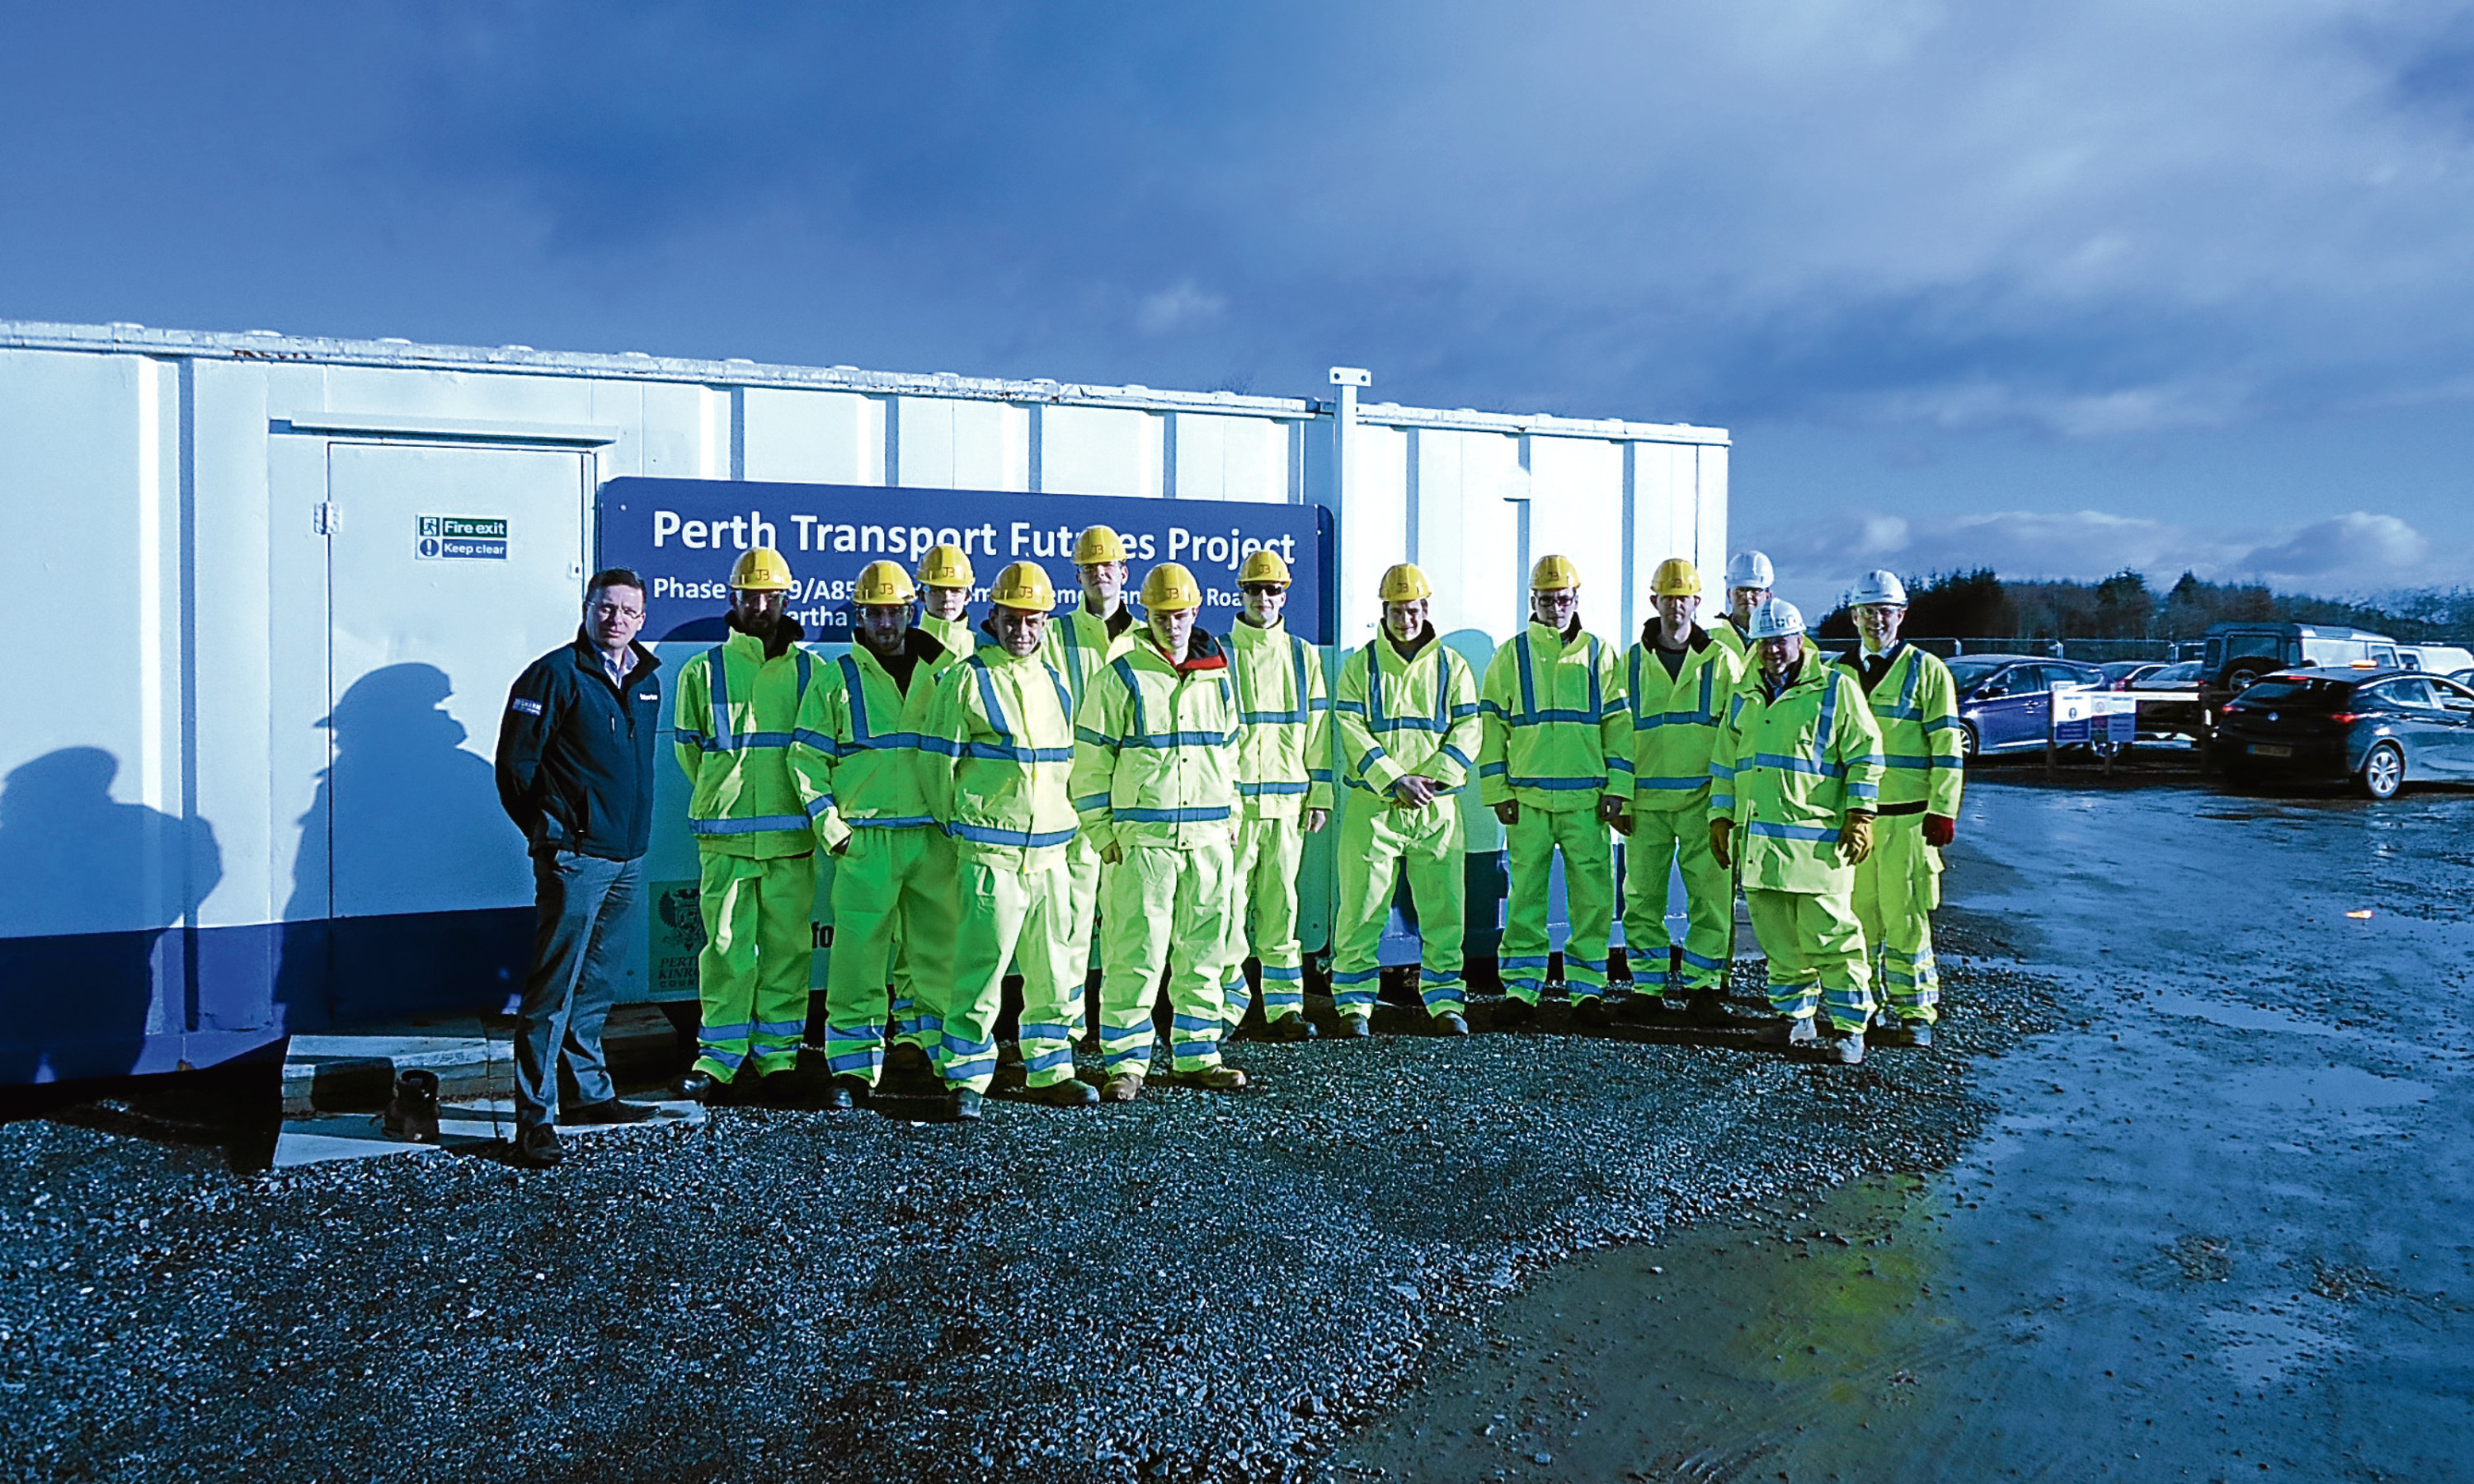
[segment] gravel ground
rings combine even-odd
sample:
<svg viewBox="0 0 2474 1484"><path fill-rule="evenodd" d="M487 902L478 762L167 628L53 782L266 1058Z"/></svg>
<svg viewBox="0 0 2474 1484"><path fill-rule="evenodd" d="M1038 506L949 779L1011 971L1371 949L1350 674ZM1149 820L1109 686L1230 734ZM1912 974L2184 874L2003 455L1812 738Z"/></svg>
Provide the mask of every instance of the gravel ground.
<svg viewBox="0 0 2474 1484"><path fill-rule="evenodd" d="M2055 1022L2053 986L1945 944L1954 1014L1933 1053L1880 1049L1859 1068L1752 1047L1747 1031L1638 1028L1570 1037L1551 1006L1542 1032L1237 1047L1263 1089L1233 1098L1156 1087L1132 1107L1068 1113L1000 1100L977 1129L848 1113L727 1109L700 1127L602 1134L539 1175L478 1157L350 1161L235 1180L213 1151L100 1132L95 1116L0 1127L0 1478L771 1479L776 1478L1324 1479L1343 1429L1394 1402L1444 1326L1463 1326L1557 1258L1870 1172L1942 1165L1984 1121L1969 1063Z"/></svg>

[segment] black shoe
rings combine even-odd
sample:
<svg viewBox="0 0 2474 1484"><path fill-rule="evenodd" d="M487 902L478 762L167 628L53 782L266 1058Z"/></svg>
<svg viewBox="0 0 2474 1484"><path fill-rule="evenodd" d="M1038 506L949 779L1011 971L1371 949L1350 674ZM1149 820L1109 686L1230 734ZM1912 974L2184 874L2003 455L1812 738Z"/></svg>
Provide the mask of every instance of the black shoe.
<svg viewBox="0 0 2474 1484"><path fill-rule="evenodd" d="M1714 990L1696 990L1689 993L1687 1003L1687 1012L1691 1018L1701 1023L1708 1024L1725 1022L1729 1017L1721 992Z"/></svg>
<svg viewBox="0 0 2474 1484"><path fill-rule="evenodd" d="M1507 996L1494 1011L1493 1023L1497 1026L1525 1026L1535 1022L1538 1009L1533 1003L1515 997Z"/></svg>
<svg viewBox="0 0 2474 1484"><path fill-rule="evenodd" d="M1028 1089L1025 1095L1029 1100L1048 1107L1073 1109L1096 1106L1100 1100L1100 1090L1079 1078L1070 1078L1057 1083Z"/></svg>
<svg viewBox="0 0 2474 1484"><path fill-rule="evenodd" d="M955 1121L975 1123L982 1118L983 1097L982 1093L967 1087L954 1087L951 1090L951 1116Z"/></svg>
<svg viewBox="0 0 2474 1484"><path fill-rule="evenodd" d="M716 1102L719 1086L710 1074L691 1070L677 1078L668 1089L671 1099L705 1104Z"/></svg>
<svg viewBox="0 0 2474 1484"><path fill-rule="evenodd" d="M1433 1017L1432 1025L1435 1034L1447 1037L1463 1037L1469 1034L1469 1028L1465 1017L1459 1012L1444 1012Z"/></svg>
<svg viewBox="0 0 2474 1484"><path fill-rule="evenodd" d="M1601 998L1593 996L1581 999L1574 1005L1571 1019L1576 1026L1591 1029L1604 1029L1610 1025L1610 1018L1606 1008Z"/></svg>
<svg viewBox="0 0 2474 1484"><path fill-rule="evenodd" d="M614 1098L582 1104L561 1112L557 1120L560 1125L572 1127L623 1125L645 1122L660 1116L654 1109Z"/></svg>
<svg viewBox="0 0 2474 1484"><path fill-rule="evenodd" d="M933 1067L927 1052L915 1042L906 1041L896 1042L886 1055L883 1072L887 1076L922 1076L933 1074Z"/></svg>
<svg viewBox="0 0 2474 1484"><path fill-rule="evenodd" d="M848 1111L866 1105L872 1090L865 1079L851 1075L840 1075L833 1078L825 1096L823 1106L831 1111Z"/></svg>
<svg viewBox="0 0 2474 1484"><path fill-rule="evenodd" d="M1340 1039L1348 1040L1371 1039L1370 1017L1347 1016L1341 1018L1339 1034Z"/></svg>
<svg viewBox="0 0 2474 1484"><path fill-rule="evenodd" d="M520 1126L514 1143L514 1157L518 1163L529 1168L546 1168L562 1163L564 1157L564 1150L555 1129L547 1123L527 1123Z"/></svg>
<svg viewBox="0 0 2474 1484"><path fill-rule="evenodd" d="M1301 1042L1315 1038L1318 1029L1300 1013L1291 1013L1272 1022L1268 1028L1269 1039L1277 1042Z"/></svg>

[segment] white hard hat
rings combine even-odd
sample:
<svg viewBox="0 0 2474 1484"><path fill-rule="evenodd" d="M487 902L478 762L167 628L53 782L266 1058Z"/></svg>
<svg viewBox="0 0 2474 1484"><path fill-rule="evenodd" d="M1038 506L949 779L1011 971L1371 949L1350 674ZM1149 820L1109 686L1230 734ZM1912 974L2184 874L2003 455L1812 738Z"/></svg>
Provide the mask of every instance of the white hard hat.
<svg viewBox="0 0 2474 1484"><path fill-rule="evenodd" d="M1725 576L1729 588L1747 588L1767 589L1775 586L1775 575L1771 562L1763 552L1750 550L1738 554L1728 563Z"/></svg>
<svg viewBox="0 0 2474 1484"><path fill-rule="evenodd" d="M1875 569L1865 574L1850 592L1847 601L1850 608L1873 606L1906 606L1908 599L1904 584L1896 574L1885 569Z"/></svg>
<svg viewBox="0 0 2474 1484"><path fill-rule="evenodd" d="M1793 604L1774 597L1755 607L1750 616L1747 637L1755 641L1804 634L1807 631L1802 613Z"/></svg>

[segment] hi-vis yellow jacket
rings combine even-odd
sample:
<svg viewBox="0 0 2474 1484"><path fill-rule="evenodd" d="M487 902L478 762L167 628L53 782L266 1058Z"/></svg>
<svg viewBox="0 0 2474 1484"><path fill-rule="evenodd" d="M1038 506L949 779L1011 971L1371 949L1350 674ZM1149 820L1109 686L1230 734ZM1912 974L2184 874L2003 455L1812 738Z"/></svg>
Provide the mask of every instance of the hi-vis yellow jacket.
<svg viewBox="0 0 2474 1484"><path fill-rule="evenodd" d="M1063 615L1052 614L1043 638L1042 658L1063 679L1077 717L1087 697L1090 682L1107 663L1126 653L1145 627L1122 605L1109 620L1092 617L1079 602Z"/></svg>
<svg viewBox="0 0 2474 1484"><path fill-rule="evenodd" d="M789 752L803 702L817 662L797 641L805 635L795 620L786 618L788 648L768 659L765 641L732 627L722 643L687 660L676 682L673 729L676 756L692 788L688 812L690 830L703 851L763 859L813 852L816 841L790 768Z"/></svg>
<svg viewBox="0 0 2474 1484"><path fill-rule="evenodd" d="M1710 760L1729 700L1740 681L1741 668L1732 650L1696 625L1690 633L1677 673L1671 677L1656 652L1658 624L1652 619L1625 657L1625 706L1631 721L1632 808L1643 811L1701 810L1710 806Z"/></svg>
<svg viewBox="0 0 2474 1484"><path fill-rule="evenodd" d="M1576 625L1569 637L1535 620L1491 659L1481 692L1482 737L1478 770L1481 801L1490 805L1515 800L1524 807L1559 812L1596 808L1600 795L1625 795L1631 790L1630 715L1622 704L1613 650Z"/></svg>
<svg viewBox="0 0 2474 1484"><path fill-rule="evenodd" d="M1413 658L1403 659L1390 635L1381 633L1344 660L1333 706L1344 783L1390 802L1394 785L1411 774L1433 778L1449 791L1460 789L1473 767L1481 730L1476 685L1467 661L1442 642L1429 624Z"/></svg>
<svg viewBox="0 0 2474 1484"><path fill-rule="evenodd" d="M1068 785L1074 754L1070 701L1062 681L1038 654L1018 658L991 641L939 672L911 713L919 738L919 779L926 811L950 836L982 846L1035 849L1067 845L1078 831Z"/></svg>
<svg viewBox="0 0 2474 1484"><path fill-rule="evenodd" d="M828 850L837 849L858 827L886 828L932 826L923 797L914 708L934 687L936 671L961 661L927 632L914 628L905 636L913 667L908 691L898 686L881 660L863 645L854 643L848 653L823 664L820 678L808 691L793 736L791 754L792 774L818 839Z"/></svg>
<svg viewBox="0 0 2474 1484"><path fill-rule="evenodd" d="M1185 848L1230 836L1234 827L1239 711L1224 650L1214 636L1195 629L1184 666L1174 665L1145 633L1092 680L1077 722L1071 795L1093 847L1104 850L1110 845Z"/></svg>
<svg viewBox="0 0 2474 1484"><path fill-rule="evenodd" d="M1333 798L1328 718L1329 705L1320 652L1280 624L1261 629L1241 619L1232 626L1228 643L1230 669L1240 712L1236 782L1245 817L1295 819L1306 808L1331 809Z"/></svg>
<svg viewBox="0 0 2474 1484"><path fill-rule="evenodd" d="M1874 717L1881 732L1885 769L1879 802L1886 808L1923 802L1927 812L1956 818L1963 791L1964 766L1954 682L1945 663L1935 656L1901 641L1890 653L1888 669L1866 695ZM1862 652L1860 646L1838 658L1838 666L1862 685Z"/></svg>
<svg viewBox="0 0 2474 1484"><path fill-rule="evenodd" d="M1820 895L1853 892L1855 873L1837 852L1842 824L1849 810L1875 811L1881 775L1880 736L1856 681L1807 648L1789 682L1773 695L1763 676L1753 675L1734 692L1712 756L1710 817L1734 820L1733 849L1741 863L1743 888Z"/></svg>

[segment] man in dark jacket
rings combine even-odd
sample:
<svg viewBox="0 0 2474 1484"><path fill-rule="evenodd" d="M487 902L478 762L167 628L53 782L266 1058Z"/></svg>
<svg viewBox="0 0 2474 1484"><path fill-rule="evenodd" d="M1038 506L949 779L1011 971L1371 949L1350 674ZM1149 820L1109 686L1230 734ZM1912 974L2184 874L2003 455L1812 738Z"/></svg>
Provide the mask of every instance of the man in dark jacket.
<svg viewBox="0 0 2474 1484"><path fill-rule="evenodd" d="M497 778L503 807L528 840L538 895L534 962L521 995L516 1042L517 1157L530 1166L557 1163L564 1156L553 1125L633 1123L654 1116L651 1109L618 1100L604 1064L601 1038L622 955L623 923L640 888L653 808L653 745L663 708L657 659L634 639L645 620L645 586L633 571L616 568L596 573L588 586L578 638L532 662L512 687L497 749ZM562 1055L576 1083L578 1104L560 1112L558 1067Z"/></svg>

